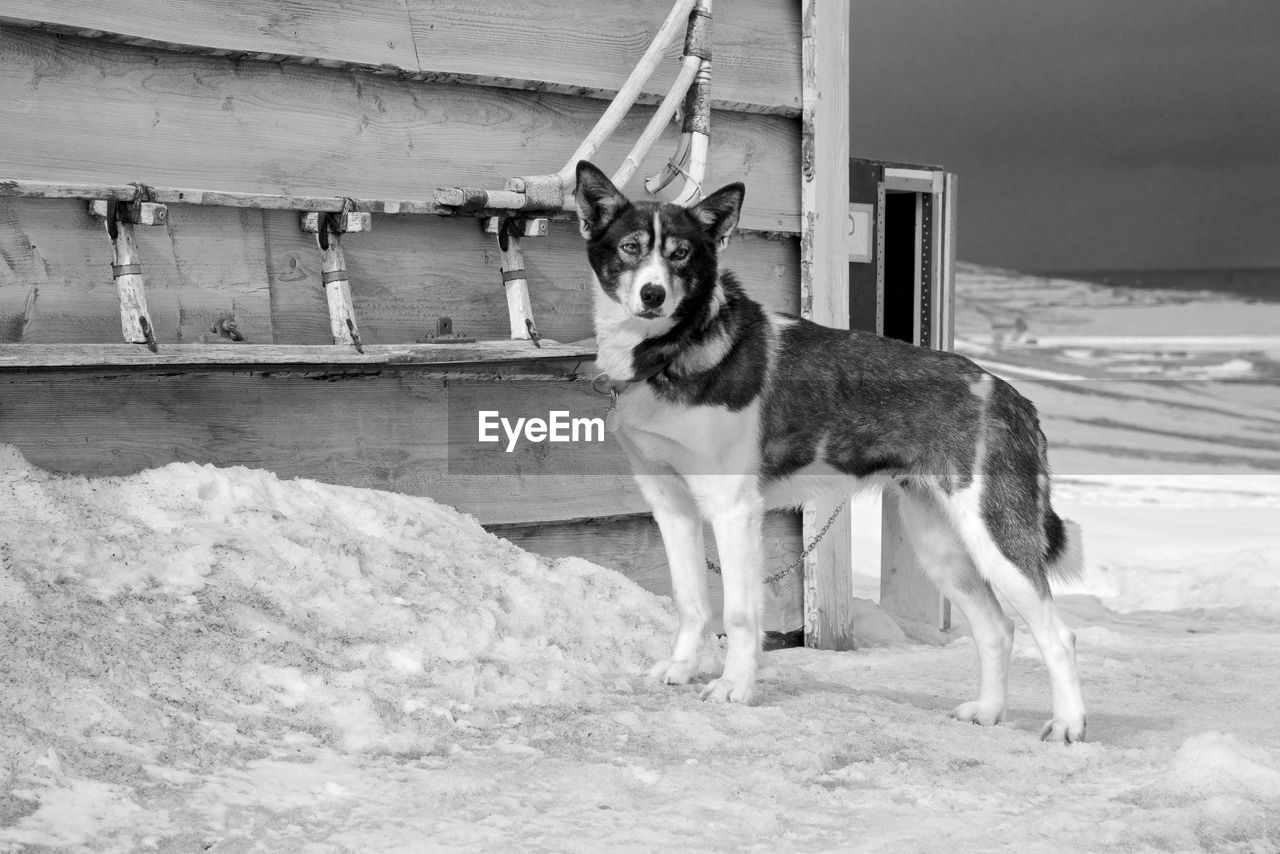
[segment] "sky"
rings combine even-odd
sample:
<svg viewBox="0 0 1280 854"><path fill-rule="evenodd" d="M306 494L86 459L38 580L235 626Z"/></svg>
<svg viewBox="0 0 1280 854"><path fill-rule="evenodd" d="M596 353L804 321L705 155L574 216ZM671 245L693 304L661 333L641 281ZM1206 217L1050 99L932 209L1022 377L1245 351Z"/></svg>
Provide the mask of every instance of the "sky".
<svg viewBox="0 0 1280 854"><path fill-rule="evenodd" d="M1270 0L858 0L851 19L851 153L855 156L938 164L958 174L958 258L1027 271L1178 269L1280 267L1280 2Z"/></svg>

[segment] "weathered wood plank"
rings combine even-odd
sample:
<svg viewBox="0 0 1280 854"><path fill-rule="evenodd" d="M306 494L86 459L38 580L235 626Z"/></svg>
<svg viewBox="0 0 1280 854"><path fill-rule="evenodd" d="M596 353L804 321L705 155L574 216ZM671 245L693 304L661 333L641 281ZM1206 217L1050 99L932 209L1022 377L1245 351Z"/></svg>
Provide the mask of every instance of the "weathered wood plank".
<svg viewBox="0 0 1280 854"><path fill-rule="evenodd" d="M167 187L206 187L220 191L382 199L429 199L437 186L498 186L506 176L556 172L595 122L598 104L570 97L480 87L426 83L414 85L372 74L171 53L79 39L59 39L37 31L0 27L0 150L6 151L5 177L71 183L142 183ZM799 165L799 127L795 119L716 112L709 185L744 179L749 183L743 227L772 231L797 231L799 211L794 187ZM637 107L599 154L603 164L620 162L653 108ZM675 146L678 129L672 127L644 163L641 175L657 171ZM628 189L639 198L643 183L636 179Z"/></svg>
<svg viewBox="0 0 1280 854"><path fill-rule="evenodd" d="M339 212L348 210L353 204L356 211L376 213L407 214L451 214L449 209L433 201L388 199L359 199L350 197L285 195L258 193L241 193L147 185L145 189L152 201L169 204L182 204L312 212ZM121 201L134 201L142 188L137 184L78 184L6 178L0 178L0 197L44 199L97 199ZM559 217L568 222L572 214L566 210Z"/></svg>
<svg viewBox="0 0 1280 854"><path fill-rule="evenodd" d="M801 311L817 323L846 330L850 327L847 213L849 197L849 105L848 100L850 7L844 0L803 0L804 61L803 66L804 103L801 190L804 224L801 242ZM811 552L806 566L805 643L810 647L841 650L853 648L850 514L844 511L833 519L827 535ZM825 498L807 504L804 515L806 540L812 539L841 502Z"/></svg>
<svg viewBox="0 0 1280 854"><path fill-rule="evenodd" d="M169 228L138 230L151 307L160 343L201 342L214 318L231 313L248 343L330 344L331 336L320 271L322 257L313 237L300 231L296 213L171 205ZM365 343L413 343L434 332L437 316L451 316L456 330L482 339L508 336L495 237L482 233L473 219L378 216L373 232L347 236L345 246L356 309ZM111 247L100 223L88 218L82 203L70 200L0 199L0 342L65 343L114 343L120 341L115 297L107 267ZM544 337L557 341L578 341L592 336L592 286L576 226L557 222L546 237L528 238L525 251L534 316ZM798 241L739 236L723 258L754 295L775 310L795 313L798 306Z"/></svg>
<svg viewBox="0 0 1280 854"><path fill-rule="evenodd" d="M651 592L671 596L670 576L660 533L651 516L645 515L582 520L564 523L489 526L492 532L528 550L550 557L579 556L620 572ZM801 578L798 572L765 587L765 608L763 628L768 631L789 632L803 626ZM802 547L799 516L792 511L766 514L764 526L764 549L766 572L772 573L795 560ZM713 616L712 631L721 632L722 588L720 576L708 572ZM708 558L719 561L710 528L705 533Z"/></svg>
<svg viewBox="0 0 1280 854"><path fill-rule="evenodd" d="M459 216L469 220L477 216L489 219L520 213L521 208L468 210L463 215L457 212L458 204L447 204L431 200L387 199L367 199L348 196L300 196L218 191L136 184L73 184L0 177L0 198L62 199L134 201L143 189L153 202L164 203L310 212L338 212L351 210L371 214ZM536 219L551 222L576 223L576 213L567 208L556 211L536 211ZM795 230L779 232L768 228L745 227L739 224L738 233L774 239L788 239ZM465 191L454 188L441 193L465 197ZM512 197L521 195L513 191L494 191Z"/></svg>
<svg viewBox="0 0 1280 854"><path fill-rule="evenodd" d="M84 202L70 200L0 199L0 299L0 332L0 342L53 343L121 342L118 301L110 271L111 245L101 220L90 218ZM200 342L210 335L209 325L219 316L234 315L240 330L251 343L272 342L264 240L259 211L173 206L166 226L134 230L146 283L147 304L157 338L162 341Z"/></svg>
<svg viewBox="0 0 1280 854"><path fill-rule="evenodd" d="M419 71L404 0L362 0L357 4L264 0L167 0L160 2L129 0L107 4L77 0L0 0L0 20L47 24L73 32L84 32L93 36L111 34L142 41L148 40L177 47L190 46L234 53L279 55L338 63L376 67L386 65L409 71Z"/></svg>
<svg viewBox="0 0 1280 854"><path fill-rule="evenodd" d="M497 77L512 86L522 80L566 88L562 91L583 91L580 87L616 92L641 56L671 5L669 0L642 0L630 3L537 2L504 5L468 3L463 0L408 0L413 20L414 37L423 70L462 74L478 78ZM792 2L769 0L738 0L715 7L713 31L713 106L798 115L800 106L800 48L799 17ZM671 85L684 42L682 37L668 50L668 60L642 90L652 97L661 97Z"/></svg>
<svg viewBox="0 0 1280 854"><path fill-rule="evenodd" d="M671 7L669 0L601 4L583 0L537 0L520 4L483 4L441 0L376 0L356 6L299 0L287 3L172 0L161 5L147 0L123 0L108 6L71 0L0 0L0 21L181 50L213 52L359 68L442 81L531 89L611 100ZM712 105L719 109L798 115L800 111L800 35L794 2L737 0L717 7L713 37L715 78ZM665 67L643 88L642 103L653 102L666 91L675 72ZM670 61L679 57L681 38L666 52Z"/></svg>
<svg viewBox="0 0 1280 854"><path fill-rule="evenodd" d="M233 371L329 371L355 373L377 372L385 368L421 371L466 371L476 367L503 364L516 367L525 372L566 376L592 372L594 347L545 342L537 349L530 342L497 340L454 345L434 344L368 346L363 354L350 347L338 345L168 344L155 353L129 344L0 344L0 373L26 373L110 370L114 372Z"/></svg>
<svg viewBox="0 0 1280 854"><path fill-rule="evenodd" d="M105 374L0 374L0 441L15 445L30 461L52 471L93 476L123 475L176 461L251 466L294 477L429 496L468 512L487 523L515 523L643 512L647 508L632 483L623 454L612 441L551 446L527 443L508 455L497 444L478 450L475 410L482 406L505 411L564 409L587 417L603 414L603 400L582 381L448 379L418 372L389 370L376 375L205 373L129 376Z"/></svg>
<svg viewBox="0 0 1280 854"><path fill-rule="evenodd" d="M349 236L344 244L356 311L365 343L403 343L417 341L435 330L437 317L450 316L455 332L482 338L509 337L506 301L500 273L500 254L495 237L481 232L474 220L384 217L376 215L371 233ZM542 336L557 341L577 341L593 336L593 284L578 229L569 223L552 223L546 236L524 240L524 251L533 315ZM319 255L313 240L298 231L294 216L269 211L265 216L276 340L301 343L327 343L329 334L320 284ZM741 236L732 242L722 264L735 272L753 295L775 310L794 313L798 306L798 242Z"/></svg>

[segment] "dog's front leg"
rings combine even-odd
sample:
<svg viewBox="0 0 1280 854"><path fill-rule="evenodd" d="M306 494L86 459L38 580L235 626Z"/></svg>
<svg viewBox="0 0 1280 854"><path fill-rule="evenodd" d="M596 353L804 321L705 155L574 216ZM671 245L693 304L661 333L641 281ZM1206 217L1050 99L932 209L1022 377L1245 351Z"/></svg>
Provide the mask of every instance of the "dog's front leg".
<svg viewBox="0 0 1280 854"><path fill-rule="evenodd" d="M712 525L721 562L724 594L723 621L728 640L728 647L723 675L708 684L702 694L703 699L745 703L750 703L753 697L762 636L763 501L755 476L719 475L691 479L691 487L703 513Z"/></svg>
<svg viewBox="0 0 1280 854"><path fill-rule="evenodd" d="M671 658L656 663L650 675L668 684L684 684L690 681L696 671L699 650L709 622L710 611L706 572L703 523L693 498L682 478L674 474L641 474L637 472L636 480L649 504L661 533L672 580L672 593L678 616L678 627Z"/></svg>

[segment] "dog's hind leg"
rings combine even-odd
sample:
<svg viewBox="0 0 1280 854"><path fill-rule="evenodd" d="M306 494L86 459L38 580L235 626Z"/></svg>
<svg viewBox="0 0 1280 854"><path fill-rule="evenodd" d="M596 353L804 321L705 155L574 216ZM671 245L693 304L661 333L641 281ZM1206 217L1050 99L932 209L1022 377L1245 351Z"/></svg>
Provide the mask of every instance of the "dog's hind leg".
<svg viewBox="0 0 1280 854"><path fill-rule="evenodd" d="M1054 604L1044 571L1044 554L1036 555L1027 544L1041 542L1043 536L1030 531L1021 539L1010 533L1017 530L1017 509L1002 501L983 501L983 492L998 485L987 482L989 478L977 477L971 486L949 497L944 505L981 576L1022 616L1040 651L1050 675L1053 698L1053 717L1042 729L1041 736L1044 740L1069 742L1084 741L1086 725L1085 711L1076 663L1075 635L1063 622Z"/></svg>
<svg viewBox="0 0 1280 854"><path fill-rule="evenodd" d="M762 638L763 500L755 477L750 475L709 475L690 478L690 485L703 514L711 523L721 561L724 596L723 619L728 641L725 666L721 677L710 682L701 694L703 699L749 704L753 698Z"/></svg>
<svg viewBox="0 0 1280 854"><path fill-rule="evenodd" d="M678 627L671 657L654 665L649 674L667 684L684 684L690 681L696 670L699 650L710 618L709 596L707 587L703 525L697 506L682 477L674 474L637 474L636 481L652 509L653 516L660 530L672 580L672 593L678 616Z"/></svg>
<svg viewBox="0 0 1280 854"><path fill-rule="evenodd" d="M980 678L978 700L962 703L950 713L951 717L985 726L997 724L1005 719L1007 697L1008 667L1013 637L1013 624L1005 615L988 582L979 574L962 542L938 503L943 497L935 497L924 485L898 489L898 510L917 561L939 588L959 609L969 623L978 654Z"/></svg>

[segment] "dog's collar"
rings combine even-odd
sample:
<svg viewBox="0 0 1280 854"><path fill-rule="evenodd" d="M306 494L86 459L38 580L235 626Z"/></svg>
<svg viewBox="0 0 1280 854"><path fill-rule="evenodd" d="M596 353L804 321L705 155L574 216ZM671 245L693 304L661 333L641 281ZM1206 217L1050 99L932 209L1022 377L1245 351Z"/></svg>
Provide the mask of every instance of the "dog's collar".
<svg viewBox="0 0 1280 854"><path fill-rule="evenodd" d="M623 392L632 385L643 383L667 369L676 358L673 356L641 372L631 379L625 380L611 378L606 372L602 372L594 377L591 384L593 391L602 394L608 394L615 397Z"/></svg>

